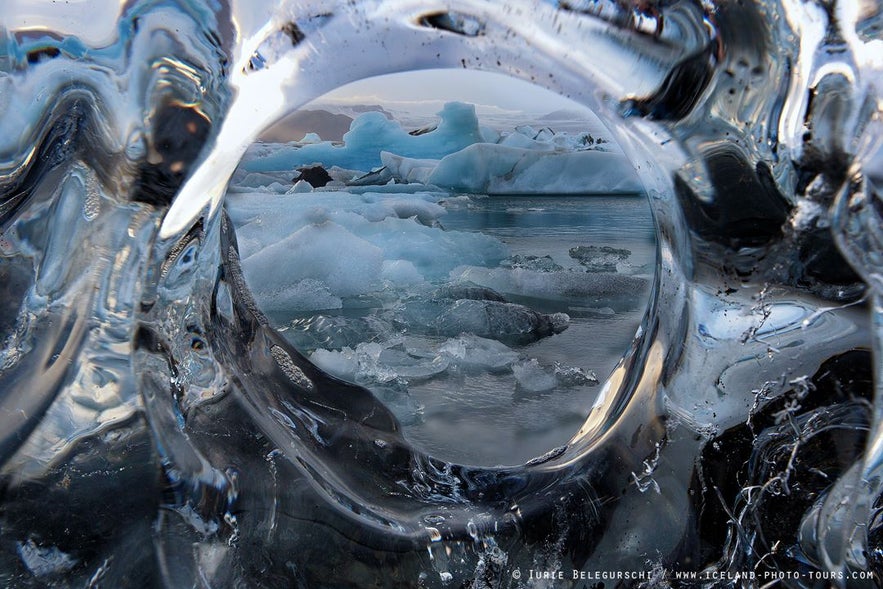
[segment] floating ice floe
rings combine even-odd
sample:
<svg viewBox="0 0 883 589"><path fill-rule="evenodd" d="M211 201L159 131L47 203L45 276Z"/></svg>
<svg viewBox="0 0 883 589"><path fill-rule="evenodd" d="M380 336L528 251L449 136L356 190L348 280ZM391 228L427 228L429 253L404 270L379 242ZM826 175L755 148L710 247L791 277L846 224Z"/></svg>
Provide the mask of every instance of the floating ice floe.
<svg viewBox="0 0 883 589"><path fill-rule="evenodd" d="M320 192L274 195L256 192L230 195L228 212L236 225L245 275L261 307L270 312L287 310L308 311L341 308L343 299L389 289L412 288L424 282L444 278L458 265L464 263L479 266L494 265L507 256L505 246L493 237L471 232L445 231L437 222L446 212L431 195L353 194L342 192Z"/></svg>
<svg viewBox="0 0 883 589"><path fill-rule="evenodd" d="M524 344L562 332L569 326L570 317L563 313L544 314L519 304L489 300L479 300L461 299L450 301L429 300L423 298L401 304L395 311L394 323L413 332L444 336L451 336L461 333L468 333L505 342Z"/></svg>
<svg viewBox="0 0 883 589"><path fill-rule="evenodd" d="M463 265L452 271L451 277L456 280L467 281L496 290L507 295L549 300L590 300L595 297L609 297L622 296L642 292L646 288L647 278L640 276L606 272L598 273L571 271L548 272L522 268L490 268Z"/></svg>

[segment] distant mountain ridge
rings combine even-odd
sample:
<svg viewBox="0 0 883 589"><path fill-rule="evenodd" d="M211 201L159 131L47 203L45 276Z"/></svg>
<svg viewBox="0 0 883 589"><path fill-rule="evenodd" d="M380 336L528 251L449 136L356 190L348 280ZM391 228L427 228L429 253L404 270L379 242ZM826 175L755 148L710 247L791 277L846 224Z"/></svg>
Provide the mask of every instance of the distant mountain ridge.
<svg viewBox="0 0 883 589"><path fill-rule="evenodd" d="M563 109L559 109L539 117L537 121L559 121L563 120L576 121L584 120L587 118L585 114L577 110Z"/></svg>
<svg viewBox="0 0 883 589"><path fill-rule="evenodd" d="M348 132L353 121L361 115L370 112L381 112L387 119L399 121L403 126L412 130L418 130L434 126L438 120L436 116L428 117L412 116L402 112L394 113L377 104L331 104L313 103L311 108L296 111L274 125L260 136L259 140L266 142L283 143L300 140L308 133L317 133L324 141L342 142L343 135ZM526 116L486 117L490 126L501 128L525 124L551 124L558 130L575 130L581 128L589 119L584 112L574 109L559 109L540 116ZM567 126L560 125L568 122Z"/></svg>
<svg viewBox="0 0 883 589"><path fill-rule="evenodd" d="M301 140L307 133L317 133L324 141L341 141L344 134L348 131L353 120L362 114L369 112L380 112L390 119L394 119L394 115L379 105L371 105L357 104L355 105L315 105L316 108L299 110L287 116L260 135L259 140L267 142L282 143Z"/></svg>
<svg viewBox="0 0 883 589"><path fill-rule="evenodd" d="M324 110L299 110L287 116L262 133L258 140L283 143L302 139L308 133L318 133L323 140L340 141L344 133L348 131L354 118L345 115L332 113Z"/></svg>

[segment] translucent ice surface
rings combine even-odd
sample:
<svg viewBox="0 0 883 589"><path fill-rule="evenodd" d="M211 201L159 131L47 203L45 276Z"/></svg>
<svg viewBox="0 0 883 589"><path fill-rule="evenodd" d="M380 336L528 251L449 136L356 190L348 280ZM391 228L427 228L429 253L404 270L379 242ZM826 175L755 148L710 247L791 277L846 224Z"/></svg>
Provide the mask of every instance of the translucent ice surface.
<svg viewBox="0 0 883 589"><path fill-rule="evenodd" d="M11 587L877 587L883 573L883 16L876 1L731 1L452 0L5 2L0 17L0 584ZM310 141L278 154L281 166L248 169L243 190L226 190L252 142L277 120L338 86L374 75L439 67L492 71L532 82L592 108L606 123L651 205L657 244L654 269L620 268L620 260L579 251L573 258L543 261L544 254L502 251L493 239L443 240L449 230L428 185L404 188L381 178L381 151L416 160L443 160L464 149L496 154L499 148L545 161L533 140L554 144L554 138L516 135L507 142L479 128L461 134L456 111L435 132L456 142L441 151L432 132L405 137L387 121L369 117L372 153ZM458 387L458 374L504 372L513 380L513 400L548 414L567 410L548 398L548 386L591 386L590 368L532 361L506 351L518 344L437 330L397 341L353 342L353 331L316 312L313 323L280 333L270 323L274 303L346 311L361 302L384 307L374 277L427 294L426 301L477 301L526 306L558 266L583 268L553 285L568 292L569 338L579 313L617 318L616 301L587 299L586 293L605 281L652 279L652 297L637 335L612 372L603 376L567 441L536 448L535 457L513 466L473 466L435 456L403 435L404 418L420 421L421 405L412 395L411 383L445 374L439 395ZM292 182L305 153L342 156L315 172L333 190L376 172L343 195ZM433 280L452 278L506 300L432 297ZM277 236L287 223L287 240L268 241L249 209L277 196L273 214L259 216ZM387 317L360 317L358 337L372 330L384 338L400 300L390 301ZM288 339L335 340L311 362ZM349 256L329 256L329 245L346 245ZM444 316L446 305L425 309L431 319ZM407 230L409 249L388 232Z"/></svg>

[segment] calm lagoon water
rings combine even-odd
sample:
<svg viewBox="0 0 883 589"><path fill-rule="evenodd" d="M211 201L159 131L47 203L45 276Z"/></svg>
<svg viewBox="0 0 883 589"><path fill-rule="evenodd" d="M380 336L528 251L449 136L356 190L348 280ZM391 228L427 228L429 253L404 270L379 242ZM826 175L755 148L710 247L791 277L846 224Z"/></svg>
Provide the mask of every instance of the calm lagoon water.
<svg viewBox="0 0 883 589"><path fill-rule="evenodd" d="M403 422L405 435L420 448L444 460L477 465L519 464L567 442L580 426L599 391L598 383L542 384L559 367L593 375L602 383L631 343L646 308L655 260L655 233L646 197L635 195L567 197L554 195L501 197L472 195L441 200L448 212L440 218L445 231L480 232L503 243L509 257L500 264L503 268L528 260L547 266L548 285L525 293L503 292L507 300L544 313L565 313L571 318L568 328L561 333L527 343L506 342L519 359L498 369L453 367L427 378L397 379L391 388L385 375L362 383L388 402ZM556 282L587 270L569 252L579 246L603 246L628 250L631 254L618 268L619 272L640 277L639 288L594 296L557 291ZM282 332L307 355L316 350L305 333L331 316L345 321L357 331L364 317L381 318L390 306L388 295L372 303L345 304L343 310L297 316L295 329ZM417 338L421 345L436 350L458 334L422 335ZM366 332L360 342L379 342L385 349L390 347L389 333ZM420 295L406 291L394 295L403 299ZM392 346L391 355L402 357L401 347ZM433 354L416 363L429 365ZM379 371L387 370L381 361ZM277 323L288 323L290 316ZM457 270L450 280L456 282ZM398 335L406 335L406 327Z"/></svg>
<svg viewBox="0 0 883 589"><path fill-rule="evenodd" d="M640 293L625 293L620 297L601 297L581 301L545 299L513 300L546 312L566 312L572 319L566 331L516 349L525 356L537 359L540 364L558 363L594 371L602 383L631 343L646 308L655 260L655 231L646 197L641 195L569 197L539 196L473 198L469 207L451 207L442 220L446 229L482 232L498 238L507 245L512 255L549 256L568 271L580 268L567 252L577 246L607 246L631 250L632 254L628 261L634 272L648 277L646 289ZM517 386L512 373L464 377L449 377L410 387L410 393L424 408L423 423L406 427L406 435L423 448L451 461L492 465L520 463L567 442L583 422L598 390L599 386L558 387L548 392L532 393Z"/></svg>

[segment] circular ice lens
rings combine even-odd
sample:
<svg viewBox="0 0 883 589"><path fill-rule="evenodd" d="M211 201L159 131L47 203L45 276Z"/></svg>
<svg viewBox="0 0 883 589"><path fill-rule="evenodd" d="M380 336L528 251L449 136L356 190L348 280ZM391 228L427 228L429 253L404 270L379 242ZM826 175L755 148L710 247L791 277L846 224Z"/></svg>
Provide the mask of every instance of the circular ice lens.
<svg viewBox="0 0 883 589"><path fill-rule="evenodd" d="M368 388L396 414L409 440L438 458L469 464L519 464L569 441L597 397L599 380L605 379L628 348L644 315L655 265L655 231L646 199L632 165L602 122L589 109L535 86L500 75L452 70L433 70L378 77L347 85L302 107L265 132L246 154L229 188L226 206L237 227L244 272L258 303L285 337L317 366L336 377Z"/></svg>

